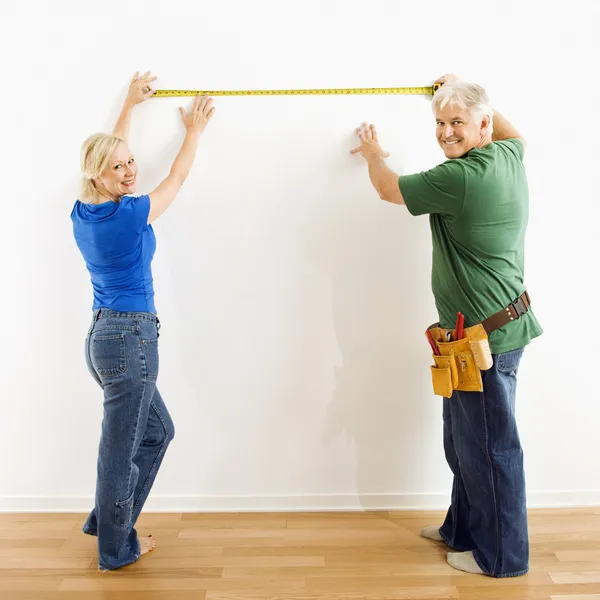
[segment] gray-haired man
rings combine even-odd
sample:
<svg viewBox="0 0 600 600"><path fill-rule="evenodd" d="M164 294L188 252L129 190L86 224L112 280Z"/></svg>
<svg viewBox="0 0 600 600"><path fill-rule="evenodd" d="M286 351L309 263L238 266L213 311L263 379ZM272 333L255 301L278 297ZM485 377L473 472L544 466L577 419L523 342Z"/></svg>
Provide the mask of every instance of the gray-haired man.
<svg viewBox="0 0 600 600"><path fill-rule="evenodd" d="M441 328L453 329L458 311L465 315L465 328L482 322L488 334L494 366L482 372L483 392L454 391L452 398L444 398L443 415L445 456L454 475L451 503L443 525L424 528L421 535L445 543L455 551L448 554L448 563L458 570L498 577L520 576L529 571L529 548L523 454L515 418L516 375L524 347L543 331L532 311L524 282L524 242L528 216L528 186L523 161L525 142L516 129L500 114L491 110L484 88L449 75L435 82L443 84L433 97L437 141L448 160L429 171L399 177L383 162L387 155L380 147L375 126L364 123L357 131L361 144L350 152L362 154L367 162L371 183L384 201L405 205L412 215L429 214L433 245L432 286Z"/></svg>

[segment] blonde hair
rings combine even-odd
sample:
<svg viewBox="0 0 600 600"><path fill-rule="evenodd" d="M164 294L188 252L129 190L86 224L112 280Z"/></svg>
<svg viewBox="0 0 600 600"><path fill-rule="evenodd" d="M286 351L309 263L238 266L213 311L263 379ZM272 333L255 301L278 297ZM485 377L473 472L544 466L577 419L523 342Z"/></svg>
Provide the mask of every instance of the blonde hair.
<svg viewBox="0 0 600 600"><path fill-rule="evenodd" d="M103 198L114 200L101 185L99 187L95 180L99 178L107 168L110 160L120 143L124 143L122 139L113 135L101 133L90 135L84 142L81 151L81 169L83 173L83 178L80 199L82 202L94 204Z"/></svg>
<svg viewBox="0 0 600 600"><path fill-rule="evenodd" d="M432 106L434 113L439 109L443 110L447 106L453 106L468 111L475 117L483 118L487 116L489 119L488 133L492 133L493 129L493 111L489 103L488 96L484 88L476 84L458 80L444 84L435 94L433 99Z"/></svg>

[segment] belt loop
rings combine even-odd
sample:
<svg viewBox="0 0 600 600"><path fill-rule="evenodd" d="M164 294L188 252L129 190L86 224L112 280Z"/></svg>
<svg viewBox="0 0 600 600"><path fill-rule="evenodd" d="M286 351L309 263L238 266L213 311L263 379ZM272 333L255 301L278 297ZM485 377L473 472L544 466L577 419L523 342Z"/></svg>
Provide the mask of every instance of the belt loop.
<svg viewBox="0 0 600 600"><path fill-rule="evenodd" d="M91 335L93 331L95 325L99 317L100 313L100 309L94 309L93 312L93 316L91 324L87 335Z"/></svg>

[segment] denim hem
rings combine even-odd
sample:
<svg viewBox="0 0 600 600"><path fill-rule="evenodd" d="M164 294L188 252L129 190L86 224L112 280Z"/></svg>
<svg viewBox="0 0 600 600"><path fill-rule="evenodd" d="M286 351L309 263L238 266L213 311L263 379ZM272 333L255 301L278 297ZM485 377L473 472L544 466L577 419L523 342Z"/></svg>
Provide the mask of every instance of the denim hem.
<svg viewBox="0 0 600 600"><path fill-rule="evenodd" d="M441 527L438 531L444 542L447 546L453 550L460 552L473 550L473 548L463 547L465 546L458 546L449 542L449 539L443 532Z"/></svg>
<svg viewBox="0 0 600 600"><path fill-rule="evenodd" d="M495 577L495 575L492 575L484 566L481 560L478 555L478 552L475 548L472 552L475 561L482 571L484 575L492 577Z"/></svg>
<svg viewBox="0 0 600 600"><path fill-rule="evenodd" d="M473 556L477 564L481 568L485 575L490 577L497 578L505 578L516 577L524 575L529 572L529 567L521 571L516 572L512 573L500 574L494 574L487 572L482 563L479 557L478 558L477 550L473 550Z"/></svg>
<svg viewBox="0 0 600 600"><path fill-rule="evenodd" d="M97 531L92 530L84 527L83 529L82 527L82 532L87 535L93 536L97 537Z"/></svg>
<svg viewBox="0 0 600 600"><path fill-rule="evenodd" d="M129 562L123 564L116 567L109 568L105 568L100 565L100 563L99 562L98 570L104 572L113 571L134 563L138 561L140 558L141 554L136 555L134 559Z"/></svg>
<svg viewBox="0 0 600 600"><path fill-rule="evenodd" d="M98 569L101 571L107 571L116 570L123 567L136 562L140 559L141 555L141 547L138 539L137 541L137 549L133 556L132 560L121 565L109 568L102 567L100 561L100 556L99 558Z"/></svg>
<svg viewBox="0 0 600 600"><path fill-rule="evenodd" d="M517 577L522 576L528 573L530 569L529 568L529 567L525 569L524 570L509 574L496 575L495 577L498 578L504 578Z"/></svg>

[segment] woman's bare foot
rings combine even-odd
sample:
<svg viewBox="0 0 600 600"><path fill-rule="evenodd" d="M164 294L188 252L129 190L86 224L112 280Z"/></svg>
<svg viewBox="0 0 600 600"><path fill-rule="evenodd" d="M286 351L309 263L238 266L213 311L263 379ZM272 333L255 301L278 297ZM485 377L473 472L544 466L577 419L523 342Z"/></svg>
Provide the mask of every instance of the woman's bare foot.
<svg viewBox="0 0 600 600"><path fill-rule="evenodd" d="M154 550L156 546L155 542L151 535L147 537L140 538L140 556L148 553Z"/></svg>
<svg viewBox="0 0 600 600"><path fill-rule="evenodd" d="M140 548L140 557L154 550L156 546L156 544L151 534L150 536L139 538ZM98 568L99 572L103 572L103 573L112 571L112 569L104 569L99 566Z"/></svg>

